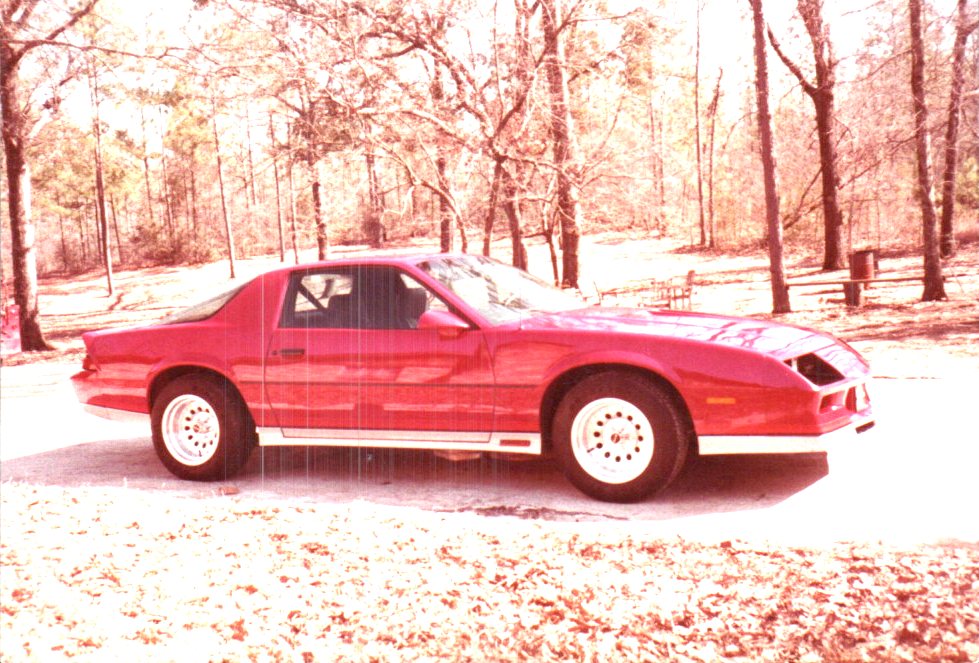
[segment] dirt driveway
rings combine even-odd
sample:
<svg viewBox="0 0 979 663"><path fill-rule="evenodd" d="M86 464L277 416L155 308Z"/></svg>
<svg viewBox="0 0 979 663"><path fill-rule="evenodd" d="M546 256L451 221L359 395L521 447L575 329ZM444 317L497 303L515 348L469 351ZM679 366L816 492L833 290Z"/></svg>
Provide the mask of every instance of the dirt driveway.
<svg viewBox="0 0 979 663"><path fill-rule="evenodd" d="M574 527L621 528L661 536L679 536L707 541L729 538L817 545L846 541L910 544L950 541L979 541L979 523L974 510L979 501L979 483L974 479L979 457L974 416L975 377L962 373L943 378L882 378L873 385L878 427L829 455L705 457L657 499L634 505L607 505L582 496L546 461L507 462L490 459L455 464L422 452L292 448L256 450L242 476L225 484L199 484L173 479L156 459L145 426L104 421L80 411L68 381L74 366L55 363L4 367L0 419L0 478L5 482L61 486L123 487L143 493L219 500L258 499L291 504L347 504L355 502L435 512L468 512L485 515L510 515L580 523Z"/></svg>

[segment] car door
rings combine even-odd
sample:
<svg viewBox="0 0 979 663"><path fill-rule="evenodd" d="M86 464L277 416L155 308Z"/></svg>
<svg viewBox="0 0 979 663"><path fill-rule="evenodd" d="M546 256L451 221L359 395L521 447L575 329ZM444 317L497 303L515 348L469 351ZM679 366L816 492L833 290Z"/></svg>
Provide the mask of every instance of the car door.
<svg viewBox="0 0 979 663"><path fill-rule="evenodd" d="M392 266L364 265L297 271L292 275L277 328L273 331L266 361L265 378L267 396L285 438L341 437L349 441L375 439L412 439L419 430L450 439L454 433L473 433L464 437L475 442L489 437L493 420L493 377L491 363L482 331L474 327L450 338L434 329L416 329L419 316L430 308L448 310L444 302L406 273Z"/></svg>

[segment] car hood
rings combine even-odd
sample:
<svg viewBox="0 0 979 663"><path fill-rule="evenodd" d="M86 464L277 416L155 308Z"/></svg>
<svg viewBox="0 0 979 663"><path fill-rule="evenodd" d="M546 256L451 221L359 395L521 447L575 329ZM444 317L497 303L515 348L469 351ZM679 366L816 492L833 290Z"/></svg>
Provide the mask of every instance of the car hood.
<svg viewBox="0 0 979 663"><path fill-rule="evenodd" d="M586 309L542 314L522 320L520 327L526 330L554 330L648 335L735 347L785 360L841 343L831 336L809 329L762 320L699 313L642 309L592 307Z"/></svg>

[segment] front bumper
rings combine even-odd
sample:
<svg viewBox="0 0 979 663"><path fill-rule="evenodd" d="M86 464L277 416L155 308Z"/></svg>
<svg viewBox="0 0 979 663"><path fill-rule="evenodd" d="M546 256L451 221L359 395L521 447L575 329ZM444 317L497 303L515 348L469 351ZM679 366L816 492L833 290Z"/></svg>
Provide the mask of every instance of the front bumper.
<svg viewBox="0 0 979 663"><path fill-rule="evenodd" d="M855 417L844 427L819 435L767 435L757 436L739 435L735 436L705 435L698 438L700 455L759 454L790 454L828 452L833 447L869 430L876 424L872 415L862 417Z"/></svg>

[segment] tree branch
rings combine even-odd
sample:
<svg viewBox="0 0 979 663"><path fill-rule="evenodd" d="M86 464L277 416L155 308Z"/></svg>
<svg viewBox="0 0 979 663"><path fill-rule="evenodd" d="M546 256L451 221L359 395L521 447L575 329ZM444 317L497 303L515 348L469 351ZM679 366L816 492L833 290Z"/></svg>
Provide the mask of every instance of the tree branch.
<svg viewBox="0 0 979 663"><path fill-rule="evenodd" d="M767 34L770 42L777 55L789 70L797 79L804 90L808 95L813 96L817 93L817 87L808 81L799 67L787 57L787 55L783 52L777 39L769 26L767 29Z"/></svg>
<svg viewBox="0 0 979 663"><path fill-rule="evenodd" d="M16 22L17 27L22 27L30 17L40 0L29 0L29 1L23 12ZM19 1L11 0L10 4L6 7L3 13L3 19L5 23L11 22L13 16L22 5Z"/></svg>
<svg viewBox="0 0 979 663"><path fill-rule="evenodd" d="M56 46L73 49L84 52L98 52L123 56L147 59L163 59L169 57L176 57L171 51L184 49L174 49L170 47L166 47L163 52L158 54L146 53L138 53L90 44L78 44L51 39L45 39L23 40L11 39L7 42L15 44L24 44L25 48L21 51L26 51L38 46Z"/></svg>
<svg viewBox="0 0 979 663"><path fill-rule="evenodd" d="M69 19L63 24L53 29L43 39L22 40L7 39L8 43L17 43L22 44L21 48L11 54L10 62L14 63L21 59L26 53L36 47L51 44L56 44L55 40L68 29L92 11L99 0L88 0L87 4L70 14ZM33 2L26 10L17 24L22 25L30 15L37 3Z"/></svg>

